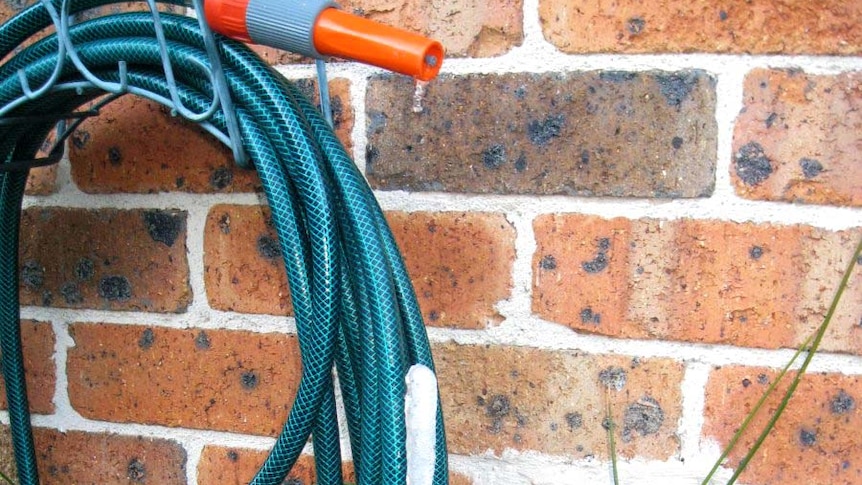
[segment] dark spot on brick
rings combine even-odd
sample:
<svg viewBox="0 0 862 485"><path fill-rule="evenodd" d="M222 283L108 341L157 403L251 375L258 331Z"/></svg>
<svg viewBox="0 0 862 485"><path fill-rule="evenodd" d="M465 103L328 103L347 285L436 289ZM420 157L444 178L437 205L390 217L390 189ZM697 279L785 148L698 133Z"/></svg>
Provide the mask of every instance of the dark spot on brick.
<svg viewBox="0 0 862 485"><path fill-rule="evenodd" d="M724 10L720 10L719 15L720 20L722 21L726 21L728 18L728 13Z"/></svg>
<svg viewBox="0 0 862 485"><path fill-rule="evenodd" d="M514 164L515 169L519 174L525 171L527 167L527 160L526 155L522 153L517 159Z"/></svg>
<svg viewBox="0 0 862 485"><path fill-rule="evenodd" d="M754 245L756 246L752 246L749 250L749 255L751 258L756 260L761 258L763 256L764 252L763 248L760 246Z"/></svg>
<svg viewBox="0 0 862 485"><path fill-rule="evenodd" d="M122 161L122 154L117 146L111 146L108 150L108 160L111 165L116 166L120 165Z"/></svg>
<svg viewBox="0 0 862 485"><path fill-rule="evenodd" d="M101 297L110 301L124 301L129 300L132 296L132 289L129 280L123 276L109 276L101 279L98 288L98 292Z"/></svg>
<svg viewBox="0 0 862 485"><path fill-rule="evenodd" d="M142 332L141 336L138 341L138 345L141 349L146 350L152 347L154 343L155 339L154 331L149 327Z"/></svg>
<svg viewBox="0 0 862 485"><path fill-rule="evenodd" d="M637 432L642 436L653 434L658 432L664 420L664 413L658 402L654 399L648 396L644 396L637 402L630 404L625 411L623 421L623 441L630 441L633 432Z"/></svg>
<svg viewBox="0 0 862 485"><path fill-rule="evenodd" d="M606 255L604 252L600 252L593 260L582 263L582 267L586 272L591 273L598 273L605 269L608 265L608 260Z"/></svg>
<svg viewBox="0 0 862 485"><path fill-rule="evenodd" d="M777 113L772 112L765 120L765 125L767 129L771 128L778 117Z"/></svg>
<svg viewBox="0 0 862 485"><path fill-rule="evenodd" d="M522 440L521 434L515 433L512 438L513 442L517 444L518 442L519 444Z"/></svg>
<svg viewBox="0 0 862 485"><path fill-rule="evenodd" d="M822 172L823 168L822 164L818 160L807 158L803 158L799 160L799 164L802 170L803 174L806 179L812 179L818 175Z"/></svg>
<svg viewBox="0 0 862 485"><path fill-rule="evenodd" d="M592 324L599 325L601 322L601 315L598 313L594 313L591 308L588 307L581 310L580 315L581 320L583 324Z"/></svg>
<svg viewBox="0 0 862 485"><path fill-rule="evenodd" d="M230 234L231 230L230 223L230 218L229 214L225 213L219 218L218 223L219 230L224 234Z"/></svg>
<svg viewBox="0 0 862 485"><path fill-rule="evenodd" d="M600 252L604 252L610 249L610 239L608 238L600 238L597 243Z"/></svg>
<svg viewBox="0 0 862 485"><path fill-rule="evenodd" d="M330 102L331 114L332 112L333 126L337 129L343 123L344 119L344 108L342 99L339 97L332 97Z"/></svg>
<svg viewBox="0 0 862 485"><path fill-rule="evenodd" d="M183 177L177 177L175 180L175 184L176 188L180 188L184 187L185 183L185 178Z"/></svg>
<svg viewBox="0 0 862 485"><path fill-rule="evenodd" d="M590 162L590 152L587 150L582 150L580 156L580 163L579 168L585 168Z"/></svg>
<svg viewBox="0 0 862 485"><path fill-rule="evenodd" d="M627 373L623 368L612 366L599 371L599 380L606 388L619 391L625 387L627 380Z"/></svg>
<svg viewBox="0 0 862 485"><path fill-rule="evenodd" d="M262 257L269 260L274 260L281 257L281 250L278 241L268 235L262 235L258 237L256 246L259 254Z"/></svg>
<svg viewBox="0 0 862 485"><path fill-rule="evenodd" d="M184 227L184 219L181 213L167 211L153 210L143 212L143 221L149 235L154 241L164 243L167 247L172 247Z"/></svg>
<svg viewBox="0 0 862 485"><path fill-rule="evenodd" d="M613 422L611 418L607 416L605 416L602 421L601 424L602 428L606 431L608 431L615 427Z"/></svg>
<svg viewBox="0 0 862 485"><path fill-rule="evenodd" d="M758 375L757 379L759 384L764 385L769 383L769 379L767 375L762 373Z"/></svg>
<svg viewBox="0 0 862 485"><path fill-rule="evenodd" d="M676 136L672 138L671 144L674 149L680 149L683 145L684 141L683 138L679 137L680 136Z"/></svg>
<svg viewBox="0 0 862 485"><path fill-rule="evenodd" d="M379 157L379 149L376 147L369 144L366 148L366 163L367 167L371 167L376 161Z"/></svg>
<svg viewBox="0 0 862 485"><path fill-rule="evenodd" d="M842 469L844 469L845 470L850 468L851 464L848 460L846 460L842 462Z"/></svg>
<svg viewBox="0 0 862 485"><path fill-rule="evenodd" d="M194 341L195 343L195 347L199 350L208 350L211 346L211 342L207 334L201 329L196 336Z"/></svg>
<svg viewBox="0 0 862 485"><path fill-rule="evenodd" d="M227 453L227 458L232 462L237 462L239 458L239 454L235 451L230 449Z"/></svg>
<svg viewBox="0 0 862 485"><path fill-rule="evenodd" d="M847 414L855 409L855 402L854 398L841 389L837 395L830 401L830 411L835 414Z"/></svg>
<svg viewBox="0 0 862 485"><path fill-rule="evenodd" d="M558 431L558 424L554 422L553 422L549 424L549 427L552 432L554 432Z"/></svg>
<svg viewBox="0 0 862 485"><path fill-rule="evenodd" d="M233 177L233 171L227 167L220 167L214 170L210 176L209 182L212 187L217 190L221 190L226 188L232 183Z"/></svg>
<svg viewBox="0 0 862 485"><path fill-rule="evenodd" d="M74 132L71 137L72 144L78 149L83 149L90 140L90 136L89 132L85 131L79 129Z"/></svg>
<svg viewBox="0 0 862 485"><path fill-rule="evenodd" d="M660 91L665 98L668 105L673 106L680 106L683 101L689 96L699 81L700 74L694 72L688 72L684 73L676 73L664 75L657 75L656 79L659 85Z"/></svg>
<svg viewBox="0 0 862 485"><path fill-rule="evenodd" d="M87 258L82 258L78 260L78 261L74 269L74 274L77 279L81 281L87 281L91 279L94 275L95 271L95 263L91 260Z"/></svg>
<svg viewBox="0 0 862 485"><path fill-rule="evenodd" d="M83 297L76 283L68 282L61 287L60 292L64 299L67 304L71 305L78 304L83 302Z"/></svg>
<svg viewBox="0 0 862 485"><path fill-rule="evenodd" d="M137 483L145 483L146 479L146 469L144 464L136 458L133 458L129 463L127 467L127 475L130 480Z"/></svg>
<svg viewBox="0 0 862 485"><path fill-rule="evenodd" d="M46 290L44 291L43 291L41 296L42 300L42 306L51 306L53 303L53 295L51 291Z"/></svg>
<svg viewBox="0 0 862 485"><path fill-rule="evenodd" d="M637 35L641 33L644 29L646 23L644 19L640 17L633 17L627 20L627 29L629 33L633 35Z"/></svg>
<svg viewBox="0 0 862 485"><path fill-rule="evenodd" d="M540 261L539 265L541 269L548 270L553 270L557 268L557 261L553 255L544 255Z"/></svg>
<svg viewBox="0 0 862 485"><path fill-rule="evenodd" d="M23 263L21 270L21 280L26 287L32 290L38 289L42 287L44 283L44 275L45 269L34 260L28 260Z"/></svg>
<svg viewBox="0 0 862 485"><path fill-rule="evenodd" d="M510 402L507 396L498 394L491 397L486 406L485 409L487 415L493 418L501 418L509 415L510 411Z"/></svg>
<svg viewBox="0 0 862 485"><path fill-rule="evenodd" d="M746 378L745 377L742 381L742 384L744 388L750 387L751 383L750 379Z"/></svg>
<svg viewBox="0 0 862 485"><path fill-rule="evenodd" d="M527 417L519 412L517 408L515 408L514 413L514 414L516 421L517 427L522 428L526 426L528 422Z"/></svg>
<svg viewBox="0 0 862 485"><path fill-rule="evenodd" d="M772 174L773 168L761 145L755 142L750 142L743 146L736 154L734 158L735 166L735 172L746 185L756 185L761 183Z"/></svg>
<svg viewBox="0 0 862 485"><path fill-rule="evenodd" d="M804 428L800 429L799 438L800 442L803 446L808 447L813 446L816 442L816 431Z"/></svg>
<svg viewBox="0 0 862 485"><path fill-rule="evenodd" d="M499 418L494 418L491 425L488 429L489 433L494 434L494 435L498 434L502 431L503 427L503 420Z"/></svg>
<svg viewBox="0 0 862 485"><path fill-rule="evenodd" d="M557 115L551 115L547 117L542 121L534 120L529 122L528 127L528 137L533 144L541 146L545 145L553 138L559 137L566 120L565 115L559 114Z"/></svg>
<svg viewBox="0 0 862 485"><path fill-rule="evenodd" d="M252 390L256 388L258 384L258 378L257 374L252 371L246 371L241 374L240 379L241 384L244 389L248 390Z"/></svg>
<svg viewBox="0 0 862 485"><path fill-rule="evenodd" d="M482 161L484 166L489 169L496 169L503 165L506 161L506 147L500 144L494 144L485 150L482 155Z"/></svg>
<svg viewBox="0 0 862 485"><path fill-rule="evenodd" d="M583 417L581 413L575 412L569 412L564 417L566 423L570 430L573 431L582 427L583 425Z"/></svg>
<svg viewBox="0 0 862 485"><path fill-rule="evenodd" d="M431 310L429 313L429 319L432 321L438 321L440 317L440 315L439 311L435 310Z"/></svg>
<svg viewBox="0 0 862 485"><path fill-rule="evenodd" d="M526 95L526 87L525 85L521 85L514 90L514 94L517 99L521 100L525 99Z"/></svg>
<svg viewBox="0 0 862 485"><path fill-rule="evenodd" d="M603 81L607 81L617 83L632 81L638 77L638 72L620 71L616 71L610 70L608 71L603 71L599 73L599 79Z"/></svg>

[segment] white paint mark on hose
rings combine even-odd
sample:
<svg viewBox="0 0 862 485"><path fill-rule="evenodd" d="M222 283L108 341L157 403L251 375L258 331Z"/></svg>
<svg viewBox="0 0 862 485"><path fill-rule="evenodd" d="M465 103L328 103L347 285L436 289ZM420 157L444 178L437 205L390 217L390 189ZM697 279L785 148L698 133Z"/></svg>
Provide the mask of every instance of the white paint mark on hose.
<svg viewBox="0 0 862 485"><path fill-rule="evenodd" d="M436 423L438 393L436 377L431 369L421 364L417 364L410 367L405 379L407 389L405 397L407 471L407 485L432 485L435 461Z"/></svg>

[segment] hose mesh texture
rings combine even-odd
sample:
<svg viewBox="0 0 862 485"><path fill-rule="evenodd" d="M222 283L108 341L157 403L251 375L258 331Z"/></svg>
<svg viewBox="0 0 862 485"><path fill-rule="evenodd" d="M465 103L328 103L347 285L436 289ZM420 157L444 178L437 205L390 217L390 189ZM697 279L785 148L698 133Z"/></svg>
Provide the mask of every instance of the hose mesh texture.
<svg viewBox="0 0 862 485"><path fill-rule="evenodd" d="M319 484L343 484L332 369L337 368L358 482L362 484L403 484L406 480L404 401L406 371L412 363L433 367L430 348L413 290L391 233L370 188L318 111L290 84L243 45L218 36L219 51L233 99L245 149L259 174L277 232L294 305L303 372L296 396L283 429L253 484L281 484L312 434ZM19 478L23 485L38 483L27 405L20 346L18 283L18 224L26 172L0 174L0 334L12 432ZM132 13L98 18L73 26L70 35L83 62L105 81L117 81L117 61L127 61L129 86L136 94L170 97L156 42L152 37L152 16ZM202 111L210 102L211 85L193 65L195 61L209 65L196 20L162 13L170 60L174 66L180 100L190 109ZM23 69L32 87L48 79L57 62L57 39L52 35L24 49L0 68L0 106L23 94L17 71ZM52 125L0 127L1 161L32 158ZM51 22L39 5L29 8L0 27L0 58ZM12 116L56 114L78 107L103 94L95 90L55 92L17 107ZM438 403L435 485L449 483L442 414ZM210 123L226 134L224 115L217 111ZM77 71L67 66L61 81L83 80ZM101 5L105 0L75 2L73 11Z"/></svg>

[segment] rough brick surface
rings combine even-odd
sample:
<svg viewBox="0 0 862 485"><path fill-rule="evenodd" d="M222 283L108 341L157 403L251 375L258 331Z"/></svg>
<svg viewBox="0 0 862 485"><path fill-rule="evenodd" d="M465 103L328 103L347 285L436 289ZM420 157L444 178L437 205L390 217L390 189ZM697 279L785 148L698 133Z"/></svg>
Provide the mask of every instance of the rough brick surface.
<svg viewBox="0 0 862 485"><path fill-rule="evenodd" d="M198 193L213 192L247 192L260 190L260 182L255 172L237 167L230 150L214 138L190 122L171 116L168 109L151 101L131 96L119 99L103 109L99 117L85 121L71 137L70 154L73 180L83 191L93 193L127 192L146 193L165 191L177 191ZM335 130L344 144L348 140L353 124L353 115L349 100L349 81L340 79L330 82ZM316 82L306 81L298 83L303 92L317 101Z"/></svg>
<svg viewBox="0 0 862 485"><path fill-rule="evenodd" d="M186 485L186 453L178 443L166 440L72 431L62 433L52 429L35 428L34 435L40 484L89 484L112 485L144 483L166 485ZM0 456L0 469L14 477L14 459L5 453ZM11 450L11 440L8 427L3 426L0 432L0 450Z"/></svg>
<svg viewBox="0 0 862 485"><path fill-rule="evenodd" d="M740 478L741 482L756 485L774 483L793 485L824 484L845 485L862 483L862 438L857 431L862 425L862 382L858 376L846 376L834 374L810 374L805 376L781 418L772 432ZM707 387L705 415L704 437L726 445L745 417L776 376L775 370L730 366L713 371ZM757 437L780 401L792 377L788 375L769 399L737 445L729 460L728 466L736 466Z"/></svg>
<svg viewBox="0 0 862 485"><path fill-rule="evenodd" d="M431 326L445 326L463 328L482 328L499 322L503 319L494 308L494 304L509 297L512 285L511 271L514 258L514 229L502 214L480 213L397 213L389 213L387 217L403 255L416 292L425 322Z"/></svg>
<svg viewBox="0 0 862 485"><path fill-rule="evenodd" d="M737 193L748 198L821 204L862 206L862 172L858 155L862 149L862 73L851 73L834 76L809 75L799 71L757 69L748 74L745 81L744 107L736 122L733 146L734 157L731 172Z"/></svg>
<svg viewBox="0 0 862 485"><path fill-rule="evenodd" d="M184 212L169 210L139 210L43 208L31 208L23 212L19 261L21 304L77 308L166 312L184 312L193 297L188 282L188 269L186 253L186 216Z"/></svg>
<svg viewBox="0 0 862 485"><path fill-rule="evenodd" d="M607 71L563 74L527 74L444 76L428 86L421 113L413 112L412 83L402 77L384 76L371 80L367 97L369 143L366 158L368 177L375 188L432 191L515 194L559 194L589 196L700 197L711 194L714 182L716 135L714 116L714 80L701 71L635 73Z"/></svg>
<svg viewBox="0 0 862 485"><path fill-rule="evenodd" d="M414 284L423 314L428 325L479 329L502 319L493 306L509 297L511 288L511 269L514 256L514 231L503 215L487 213L423 213L390 213L388 218ZM205 279L210 305L219 310L283 315L291 311L288 286L275 231L268 224L269 210L260 206L217 205L211 210L207 220L205 236Z"/></svg>
<svg viewBox="0 0 862 485"><path fill-rule="evenodd" d="M53 359L55 337L50 323L38 322L26 320L21 324L22 344L24 356L25 377L29 406L31 413L49 414L54 412L53 400L55 385L55 365ZM0 408L7 409L5 380L0 375Z"/></svg>
<svg viewBox="0 0 862 485"><path fill-rule="evenodd" d="M246 449L238 449L215 446L205 446L198 467L198 485L243 485L249 482L266 458L268 452ZM313 485L317 483L313 457L303 454L289 474L285 483L293 485ZM346 483L357 483L352 462L345 462L343 468L343 478ZM450 485L471 485L471 481L462 475L450 473Z"/></svg>
<svg viewBox="0 0 862 485"><path fill-rule="evenodd" d="M57 168L54 166L42 167L31 170L27 181L27 185L25 191L26 195L48 195L56 192L58 188L57 181Z"/></svg>
<svg viewBox="0 0 862 485"><path fill-rule="evenodd" d="M140 326L119 326L103 324L75 324L70 329L76 345L68 351L68 372L70 401L75 410L87 418L117 422L129 422L201 429L211 429L274 436L280 431L292 403L300 375L300 363L297 339L292 336L232 331L163 329Z"/></svg>
<svg viewBox="0 0 862 485"><path fill-rule="evenodd" d="M260 313L284 315L292 312L286 274L276 233L271 224L269 208L260 206L216 205L208 214L205 233L204 275L208 299L212 307L221 310L248 313Z"/></svg>
<svg viewBox="0 0 862 485"><path fill-rule="evenodd" d="M641 53L650 52L708 52L770 54L857 54L862 52L862 8L858 2L829 0L813 3L782 0L769 0L758 2L735 0L720 2L705 0L690 1L678 0L615 3L607 2L576 2L569 0L541 0L539 9L545 37L558 48L568 53L611 52Z"/></svg>
<svg viewBox="0 0 862 485"><path fill-rule="evenodd" d="M648 338L772 348L798 345L820 324L861 232L829 232L805 226L756 225L706 220L678 220L674 221L611 219L577 215L544 215L533 222L538 245L534 256L533 310L545 319L566 324L577 330L629 338ZM857 324L862 303L862 277L856 277L835 317L826 348L854 353L862 353L862 336Z"/></svg>
<svg viewBox="0 0 862 485"><path fill-rule="evenodd" d="M489 449L498 454L504 449L529 450L578 458L590 456L608 457L607 436L602 424L606 416L607 401L610 397L617 436L617 449L621 456L667 459L678 451L677 424L681 411L680 383L684 371L680 363L665 359L640 359L603 355L589 355L576 352L556 352L500 346L469 346L446 344L434 347L440 385L450 453L481 453Z"/></svg>

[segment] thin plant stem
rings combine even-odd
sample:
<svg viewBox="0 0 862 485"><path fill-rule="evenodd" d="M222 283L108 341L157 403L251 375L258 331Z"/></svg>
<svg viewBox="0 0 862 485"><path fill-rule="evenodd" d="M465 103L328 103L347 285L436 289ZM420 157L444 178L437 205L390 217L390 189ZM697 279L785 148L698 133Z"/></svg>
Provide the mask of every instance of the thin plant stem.
<svg viewBox="0 0 862 485"><path fill-rule="evenodd" d="M15 485L11 478L9 478L6 474L1 471L0 472L0 479L1 479L10 485Z"/></svg>
<svg viewBox="0 0 862 485"><path fill-rule="evenodd" d="M786 408L790 400L818 349L843 294L847 286L856 263L862 253L862 240L861 238L848 265L822 324L818 330L809 352L784 395L784 397L771 417L766 426L740 463L726 485L733 485L744 470L765 440Z"/></svg>
<svg viewBox="0 0 862 485"><path fill-rule="evenodd" d="M610 390L606 388L606 405L607 403L606 416L607 424L606 428L608 436L608 440L609 452L611 460L611 468L613 483L615 485L619 485L618 469L616 447L614 432L615 424L612 413Z"/></svg>

